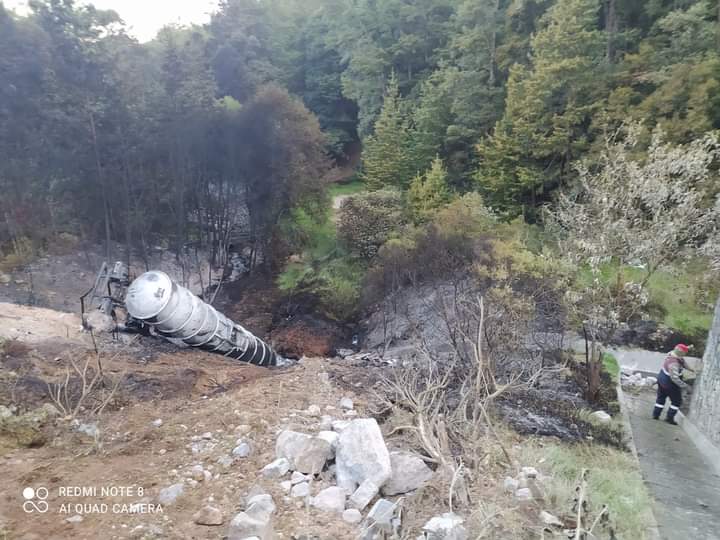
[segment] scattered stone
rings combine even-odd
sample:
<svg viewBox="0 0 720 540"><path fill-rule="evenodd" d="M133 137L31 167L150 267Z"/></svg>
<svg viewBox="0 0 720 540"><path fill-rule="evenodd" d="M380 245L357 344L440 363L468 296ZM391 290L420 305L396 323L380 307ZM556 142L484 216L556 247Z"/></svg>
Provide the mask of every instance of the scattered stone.
<svg viewBox="0 0 720 540"><path fill-rule="evenodd" d="M367 521L368 529L373 528L380 531L391 533L393 529L393 520L397 506L396 504L386 499L379 499L373 506L367 516Z"/></svg>
<svg viewBox="0 0 720 540"><path fill-rule="evenodd" d="M607 424L611 422L613 417L604 411L601 410L593 412L590 416L592 417L597 421L602 424Z"/></svg>
<svg viewBox="0 0 720 540"><path fill-rule="evenodd" d="M6 406L2 405L0 405L0 419L12 417L14 413L15 412Z"/></svg>
<svg viewBox="0 0 720 540"><path fill-rule="evenodd" d="M233 464L234 460L231 456L221 456L217 461L218 464L225 468L229 468Z"/></svg>
<svg viewBox="0 0 720 540"><path fill-rule="evenodd" d="M503 486L504 491L510 493L514 493L518 490L520 486L518 480L508 476L504 479Z"/></svg>
<svg viewBox="0 0 720 540"><path fill-rule="evenodd" d="M378 486L370 479L365 479L351 496L349 500L349 506L358 510L362 511L379 492Z"/></svg>
<svg viewBox="0 0 720 540"><path fill-rule="evenodd" d="M352 420L347 427L340 432L336 453L336 472L338 485L350 493L354 492L361 483L370 478L376 486L383 486L391 475L391 467L390 456L375 418Z"/></svg>
<svg viewBox="0 0 720 540"><path fill-rule="evenodd" d="M271 496L265 493L261 493L253 496L248 499L246 512L251 513L255 513L260 512L270 514L274 513L276 509L276 506Z"/></svg>
<svg viewBox="0 0 720 540"><path fill-rule="evenodd" d="M313 417L317 417L321 415L321 410L319 406L317 405L310 405L306 411L308 415Z"/></svg>
<svg viewBox="0 0 720 540"><path fill-rule="evenodd" d="M72 523L78 523L83 522L84 518L81 514L76 514L76 515L66 518L65 522Z"/></svg>
<svg viewBox="0 0 720 540"><path fill-rule="evenodd" d="M538 477L538 470L533 467L522 467L521 470L521 475L526 478L530 479L534 479Z"/></svg>
<svg viewBox="0 0 720 540"><path fill-rule="evenodd" d="M311 499L310 504L315 507L324 511L342 513L345 509L346 491L339 487L334 486L321 490L316 496Z"/></svg>
<svg viewBox="0 0 720 540"><path fill-rule="evenodd" d="M409 453L399 452L390 452L391 475L388 481L382 488L383 495L389 496L407 493L415 490L421 487L432 478L433 472L420 457Z"/></svg>
<svg viewBox="0 0 720 540"><path fill-rule="evenodd" d="M201 438L207 440L211 440L213 437L211 432L206 432L201 435Z"/></svg>
<svg viewBox="0 0 720 540"><path fill-rule="evenodd" d="M346 410L353 410L354 408L354 404L352 399L348 397L343 397L340 401L340 408Z"/></svg>
<svg viewBox="0 0 720 540"><path fill-rule="evenodd" d="M154 427L161 427L163 424L163 420L159 418L151 422Z"/></svg>
<svg viewBox="0 0 720 540"><path fill-rule="evenodd" d="M318 473L323 469L327 460L331 458L332 454L332 449L329 443L325 440L305 434L287 430L280 433L277 440L276 447L276 454L278 458L286 458L290 463L290 469L305 473L309 473L313 474Z"/></svg>
<svg viewBox="0 0 720 540"><path fill-rule="evenodd" d="M100 431L96 423L82 423L76 427L77 431L86 435L93 438L97 438L100 434Z"/></svg>
<svg viewBox="0 0 720 540"><path fill-rule="evenodd" d="M252 430L251 426L246 424L242 424L237 426L236 425L235 432L241 435L245 435L249 434Z"/></svg>
<svg viewBox="0 0 720 540"><path fill-rule="evenodd" d="M311 478L307 475L305 475L297 471L294 471L291 476L290 481L292 485L298 484L304 482L306 482Z"/></svg>
<svg viewBox="0 0 720 540"><path fill-rule="evenodd" d="M352 524L356 524L362 522L362 515L359 510L354 508L346 509L342 514L342 519L346 522Z"/></svg>
<svg viewBox="0 0 720 540"><path fill-rule="evenodd" d="M431 519L423 526L423 530L426 540L468 540L468 533L463 525L464 519L453 513L445 513L440 516L436 516Z"/></svg>
<svg viewBox="0 0 720 540"><path fill-rule="evenodd" d="M336 350L336 354L339 358L343 359L354 354L354 351L351 349L346 349L342 348Z"/></svg>
<svg viewBox="0 0 720 540"><path fill-rule="evenodd" d="M207 505L195 514L193 518L194 522L201 525L212 526L221 525L224 521L222 513L220 509Z"/></svg>
<svg viewBox="0 0 720 540"><path fill-rule="evenodd" d="M178 498L183 494L184 489L184 485L181 483L177 483L165 488L160 490L158 497L158 502L165 506L174 504Z"/></svg>
<svg viewBox="0 0 720 540"><path fill-rule="evenodd" d="M546 525L553 526L564 527L564 524L555 516L545 511L541 511L539 516L542 522Z"/></svg>
<svg viewBox="0 0 720 540"><path fill-rule="evenodd" d="M290 469L290 463L288 459L283 457L277 459L263 468L261 472L267 478L279 478L285 475Z"/></svg>
<svg viewBox="0 0 720 540"><path fill-rule="evenodd" d="M297 484L293 486L290 493L291 497L305 497L309 496L310 492L309 482L303 482Z"/></svg>
<svg viewBox="0 0 720 540"><path fill-rule="evenodd" d="M289 492L292 488L293 484L288 480L287 480L280 483L281 488L286 492Z"/></svg>
<svg viewBox="0 0 720 540"><path fill-rule="evenodd" d="M515 493L515 497L519 500L524 501L528 501L533 499L532 491L528 488L519 488Z"/></svg>
<svg viewBox="0 0 720 540"><path fill-rule="evenodd" d="M249 456L251 451L250 445L244 442L233 448L232 455L236 457L244 458Z"/></svg>
<svg viewBox="0 0 720 540"><path fill-rule="evenodd" d="M203 473L203 480L204 482L208 482L212 480L212 473L208 470L204 470Z"/></svg>
<svg viewBox="0 0 720 540"><path fill-rule="evenodd" d="M271 515L260 514L252 515L247 512L241 512L234 517L230 523L227 536L228 540L247 540L251 538L256 538L259 540L272 540L274 535L271 518Z"/></svg>
<svg viewBox="0 0 720 540"><path fill-rule="evenodd" d="M196 465L192 467L191 472L191 478L199 482L205 480L205 472L202 466L203 465Z"/></svg>

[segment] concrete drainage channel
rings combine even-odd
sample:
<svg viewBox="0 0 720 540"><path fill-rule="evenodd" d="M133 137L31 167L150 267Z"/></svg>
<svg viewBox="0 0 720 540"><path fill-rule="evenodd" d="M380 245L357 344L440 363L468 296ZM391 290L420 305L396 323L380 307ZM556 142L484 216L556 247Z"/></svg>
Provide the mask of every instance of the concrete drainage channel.
<svg viewBox="0 0 720 540"><path fill-rule="evenodd" d="M628 433L629 447L637 459L645 483L654 501L653 505L654 521L648 524L648 538L655 540L675 540L681 538L692 538L698 540L720 540L720 475L717 469L720 461L713 448L682 414L678 416L682 427L672 426L662 421L654 421L650 415L655 399L654 387L634 387L633 393L626 393L618 384L618 398L625 428Z"/></svg>

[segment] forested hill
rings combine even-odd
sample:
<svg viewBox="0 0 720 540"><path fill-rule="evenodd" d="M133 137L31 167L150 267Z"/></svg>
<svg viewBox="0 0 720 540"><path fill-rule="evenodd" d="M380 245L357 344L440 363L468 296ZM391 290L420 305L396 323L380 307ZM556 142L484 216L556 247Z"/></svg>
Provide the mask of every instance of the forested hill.
<svg viewBox="0 0 720 540"><path fill-rule="evenodd" d="M391 184L407 186L439 156L453 190L479 190L493 208L510 218L521 214L532 221L537 206L552 199L553 190L573 182L573 162L593 156L606 135L628 120L641 120L646 140L657 125L663 128L670 143L686 143L720 126L720 3L714 0L261 0L224 0L206 27L164 28L154 41L142 45L128 36L117 14L63 0L32 0L30 16L21 17L0 6L0 241L6 253L66 232L118 240L142 251L159 235L178 247L198 238L218 247L238 220L236 200L247 202L249 234L271 251L289 247L271 240L282 217L292 207L325 205L321 179L332 162L342 163L347 147L361 139L365 148L362 174L370 188Z"/></svg>

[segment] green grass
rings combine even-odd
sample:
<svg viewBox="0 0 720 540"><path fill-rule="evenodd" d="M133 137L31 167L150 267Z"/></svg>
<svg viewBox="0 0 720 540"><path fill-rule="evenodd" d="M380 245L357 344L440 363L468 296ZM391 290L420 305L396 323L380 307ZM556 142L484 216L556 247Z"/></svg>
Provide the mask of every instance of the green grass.
<svg viewBox="0 0 720 540"><path fill-rule="evenodd" d="M613 382L617 383L620 372L620 367L618 362L616 358L611 354L607 353L603 353L602 357L603 367L604 370L609 373L613 381Z"/></svg>
<svg viewBox="0 0 720 540"><path fill-rule="evenodd" d="M708 332L712 322L714 301L720 291L717 285L709 281L707 264L699 260L689 262L682 267L659 270L653 274L647 284L650 301L650 315L667 326L689 335ZM622 270L622 278L626 281L643 281L646 272L640 268L625 266ZM601 269L601 278L604 283L613 283L617 278L619 269L617 264L606 264ZM591 278L589 270L581 270L580 281L589 283Z"/></svg>
<svg viewBox="0 0 720 540"><path fill-rule="evenodd" d="M350 195L358 193L366 190L365 185L362 181L358 180L354 180L347 183L337 183L331 184L328 190L329 195L333 198L339 195Z"/></svg>
<svg viewBox="0 0 720 540"><path fill-rule="evenodd" d="M631 454L606 447L585 444L567 445L543 441L542 445L533 442L523 445L522 456L524 464L537 465L544 475L549 475L552 479L542 484L548 489L547 510L558 515L566 515L570 513L573 498L582 469L589 469L587 494L592 518L597 516L603 505L608 504L610 519L615 528L618 540L640 540L648 537L648 525L651 515L651 499L644 484L636 463Z"/></svg>

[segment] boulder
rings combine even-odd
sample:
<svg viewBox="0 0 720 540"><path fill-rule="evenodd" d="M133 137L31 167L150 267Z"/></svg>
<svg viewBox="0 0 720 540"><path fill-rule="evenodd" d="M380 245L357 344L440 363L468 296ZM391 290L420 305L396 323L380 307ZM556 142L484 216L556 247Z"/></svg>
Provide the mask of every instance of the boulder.
<svg viewBox="0 0 720 540"><path fill-rule="evenodd" d="M532 467L522 467L521 470L521 475L523 478L530 479L534 479L538 477L538 472L536 468Z"/></svg>
<svg viewBox="0 0 720 540"><path fill-rule="evenodd" d="M310 504L318 509L329 512L335 512L339 513L344 511L345 509L346 492L340 487L333 486L322 490L314 497L311 499Z"/></svg>
<svg viewBox="0 0 720 540"><path fill-rule="evenodd" d="M290 469L304 473L309 473L313 474L321 472L324 467L327 460L331 458L332 454L332 449L330 443L323 439L305 434L287 430L280 433L277 440L276 447L276 454L278 458L286 458L290 464Z"/></svg>
<svg viewBox="0 0 720 540"><path fill-rule="evenodd" d="M431 519L423 526L423 530L426 540L468 540L468 534L463 525L464 520L459 516L453 513L445 513L440 516L436 516Z"/></svg>
<svg viewBox="0 0 720 540"><path fill-rule="evenodd" d="M337 445L339 438L339 434L334 431L320 431L317 436L317 437L327 441L331 446L334 455Z"/></svg>
<svg viewBox="0 0 720 540"><path fill-rule="evenodd" d="M389 496L407 493L418 489L432 478L433 472L425 463L422 459L415 455L409 453L399 452L390 452L391 474L390 478L382 488L383 495Z"/></svg>
<svg viewBox="0 0 720 540"><path fill-rule="evenodd" d="M528 488L521 488L516 491L515 495L516 499L520 500L521 501L528 501L533 499L532 491Z"/></svg>
<svg viewBox="0 0 720 540"><path fill-rule="evenodd" d="M354 492L360 484L369 479L377 486L382 487L391 475L391 463L389 454L379 427L375 419L358 419L351 421L347 427L340 432L336 453L336 472L338 485L350 493Z"/></svg>

